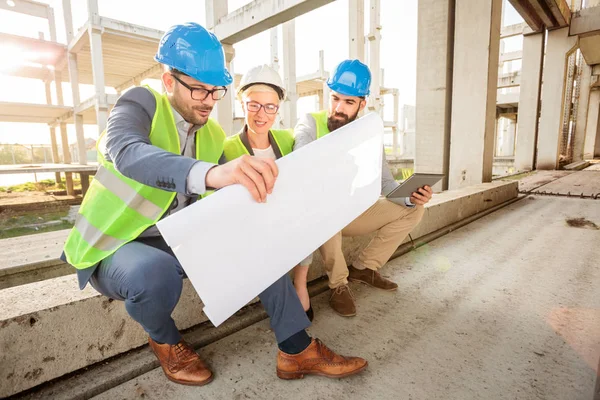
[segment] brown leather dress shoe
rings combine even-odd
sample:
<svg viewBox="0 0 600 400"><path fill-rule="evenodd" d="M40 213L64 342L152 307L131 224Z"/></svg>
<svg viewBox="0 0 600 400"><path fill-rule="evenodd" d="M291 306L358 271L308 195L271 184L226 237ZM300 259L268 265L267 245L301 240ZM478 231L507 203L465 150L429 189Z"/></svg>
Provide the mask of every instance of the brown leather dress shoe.
<svg viewBox="0 0 600 400"><path fill-rule="evenodd" d="M356 307L354 302L354 298L352 294L348 285L343 285L331 290L331 294L329 302L330 305L335 312L342 316L347 317L356 316Z"/></svg>
<svg viewBox="0 0 600 400"><path fill-rule="evenodd" d="M348 280L355 282L360 282L376 288L388 291L392 291L397 290L398 286L397 284L385 278L379 274L379 272L367 268L360 270L352 266L348 266L349 272Z"/></svg>
<svg viewBox="0 0 600 400"><path fill-rule="evenodd" d="M156 343L149 337L149 343L155 354L159 360L162 368L167 378L172 381L180 384L198 386L202 386L212 381L213 377L212 373L191 346L183 340L175 345L163 344Z"/></svg>
<svg viewBox="0 0 600 400"><path fill-rule="evenodd" d="M341 378L356 374L365 369L368 365L367 361L358 357L345 357L337 354L327 347L318 339L312 339L311 343L305 350L298 354L292 355L283 352L279 350L277 358L277 376L282 379L301 379L306 375L319 375L334 378Z"/></svg>

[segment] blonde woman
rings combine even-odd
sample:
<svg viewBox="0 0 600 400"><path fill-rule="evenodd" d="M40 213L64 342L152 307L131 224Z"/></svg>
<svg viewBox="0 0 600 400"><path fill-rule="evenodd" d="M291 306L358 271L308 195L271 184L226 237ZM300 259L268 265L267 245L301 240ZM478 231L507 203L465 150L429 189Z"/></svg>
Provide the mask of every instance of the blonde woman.
<svg viewBox="0 0 600 400"><path fill-rule="evenodd" d="M242 78L238 92L238 96L245 114L245 124L241 131L237 134L227 138L224 144L224 156L228 162L244 155L249 155L261 158L278 159L290 153L294 147L293 129L280 130L271 129L276 119L280 104L285 98L285 91L280 74L268 65L262 65L250 69ZM298 266L294 270L294 286L309 319L313 321L313 313L307 288L307 280L308 266Z"/></svg>

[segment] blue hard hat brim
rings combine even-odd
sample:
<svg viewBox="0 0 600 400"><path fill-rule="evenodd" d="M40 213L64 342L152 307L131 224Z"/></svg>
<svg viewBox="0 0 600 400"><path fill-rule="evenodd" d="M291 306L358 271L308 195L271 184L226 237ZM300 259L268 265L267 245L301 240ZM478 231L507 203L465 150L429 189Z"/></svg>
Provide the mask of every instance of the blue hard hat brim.
<svg viewBox="0 0 600 400"><path fill-rule="evenodd" d="M196 71L192 71L183 66L179 66L171 60L156 54L154 60L162 64L164 64L181 72L195 79L200 82L214 86L229 86L233 81L231 74L225 69L222 71L206 71L200 72Z"/></svg>
<svg viewBox="0 0 600 400"><path fill-rule="evenodd" d="M334 82L328 82L327 84L329 88L333 91L343 95L357 97L365 97L370 94L370 90L364 91L357 90L356 88Z"/></svg>

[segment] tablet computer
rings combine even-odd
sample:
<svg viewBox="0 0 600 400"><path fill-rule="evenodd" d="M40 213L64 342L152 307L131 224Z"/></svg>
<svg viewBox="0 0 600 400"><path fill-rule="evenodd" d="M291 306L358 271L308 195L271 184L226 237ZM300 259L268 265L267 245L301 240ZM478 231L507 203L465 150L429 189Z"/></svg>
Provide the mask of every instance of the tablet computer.
<svg viewBox="0 0 600 400"><path fill-rule="evenodd" d="M440 181L445 176L442 174L434 174L420 173L416 173L412 175L386 196L388 198L400 198L409 197L420 188L427 185L431 187Z"/></svg>

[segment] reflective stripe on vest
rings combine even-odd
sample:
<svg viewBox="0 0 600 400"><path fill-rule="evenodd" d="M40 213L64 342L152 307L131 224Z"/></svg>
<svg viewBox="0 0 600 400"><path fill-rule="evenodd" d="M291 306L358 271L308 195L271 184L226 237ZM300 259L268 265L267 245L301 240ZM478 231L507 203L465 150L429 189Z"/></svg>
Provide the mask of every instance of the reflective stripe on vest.
<svg viewBox="0 0 600 400"><path fill-rule="evenodd" d="M240 157L243 155L250 155L250 153L244 144L241 139L240 134L237 134L226 138L224 145L224 154L227 161L231 161ZM278 148L282 156L284 156L292 152L294 143L293 133L293 129L288 129L284 130L270 130L271 133L275 141L275 144Z"/></svg>
<svg viewBox="0 0 600 400"><path fill-rule="evenodd" d="M327 110L324 110L319 112L311 113L312 117L315 119L317 132L317 139L318 139L330 133L329 129L327 125Z"/></svg>
<svg viewBox="0 0 600 400"><path fill-rule="evenodd" d="M101 165L96 174L81 205L76 222L67 239L64 250L68 263L79 269L90 267L115 252L118 248L136 238L145 230L156 223L169 208L177 193L171 192L145 185L124 176L115 169L114 164L104 159L103 151L106 131L101 134L98 143L98 158ZM166 96L147 88L156 98L156 111L152 121L149 137L152 145L175 154L180 154L179 137L169 102ZM210 118L206 124L196 132L196 159L217 164L222 154L225 135L220 126Z"/></svg>

